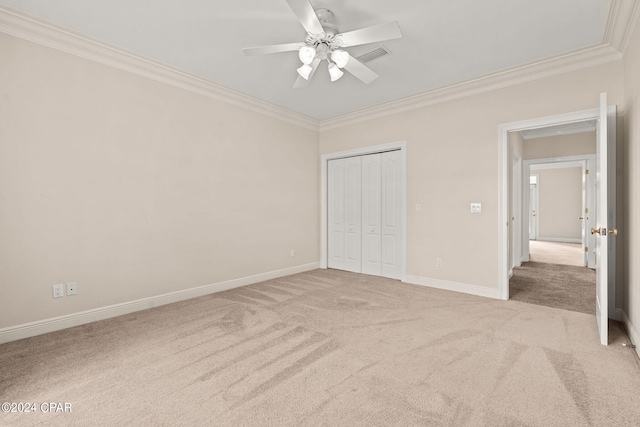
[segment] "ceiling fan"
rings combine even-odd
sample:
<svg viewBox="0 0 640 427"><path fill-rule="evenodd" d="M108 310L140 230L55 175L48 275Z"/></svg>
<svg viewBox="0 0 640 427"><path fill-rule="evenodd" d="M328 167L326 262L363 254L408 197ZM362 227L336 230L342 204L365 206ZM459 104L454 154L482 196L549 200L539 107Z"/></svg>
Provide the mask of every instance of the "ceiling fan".
<svg viewBox="0 0 640 427"><path fill-rule="evenodd" d="M366 84L370 83L378 77L376 73L348 53L344 48L403 37L398 22L376 25L340 34L334 22L333 12L327 9L314 10L309 0L286 0L306 31L307 36L304 42L299 42L247 48L242 49L245 55L254 55L298 51L302 66L297 69L299 76L294 84L294 88L301 88L306 86L315 73L321 61L327 60L331 81L336 81L344 75L342 69L347 71Z"/></svg>

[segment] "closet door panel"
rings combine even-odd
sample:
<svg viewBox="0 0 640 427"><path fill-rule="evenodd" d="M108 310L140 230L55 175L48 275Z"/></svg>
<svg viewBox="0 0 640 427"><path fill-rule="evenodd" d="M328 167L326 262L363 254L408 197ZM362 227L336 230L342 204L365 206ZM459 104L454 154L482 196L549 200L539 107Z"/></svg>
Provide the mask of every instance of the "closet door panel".
<svg viewBox="0 0 640 427"><path fill-rule="evenodd" d="M345 201L345 170L344 159L337 159L328 162L328 187L329 191L328 198L328 268L344 269L345 261L345 241L344 236L346 227L345 224L344 205Z"/></svg>
<svg viewBox="0 0 640 427"><path fill-rule="evenodd" d="M344 158L345 166L345 201L344 205L345 223L345 231L344 235L345 245L345 256L344 269L348 271L361 272L362 233L361 232L362 217L361 208L362 201L361 174L361 157Z"/></svg>
<svg viewBox="0 0 640 427"><path fill-rule="evenodd" d="M401 279L402 269L402 188L401 184L402 180L402 172L400 151L394 151L381 154L382 172L382 225L381 276L397 279Z"/></svg>
<svg viewBox="0 0 640 427"><path fill-rule="evenodd" d="M366 155L362 157L362 234L363 238L362 253L362 272L366 274L381 275L381 183L381 154Z"/></svg>

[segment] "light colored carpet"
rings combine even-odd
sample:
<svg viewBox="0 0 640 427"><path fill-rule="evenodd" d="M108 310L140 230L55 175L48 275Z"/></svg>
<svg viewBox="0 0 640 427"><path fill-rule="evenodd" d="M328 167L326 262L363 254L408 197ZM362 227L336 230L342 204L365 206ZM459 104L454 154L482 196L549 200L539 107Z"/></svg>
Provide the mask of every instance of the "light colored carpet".
<svg viewBox="0 0 640 427"><path fill-rule="evenodd" d="M594 316L513 301L500 301L411 285L392 280L332 270L317 270L11 343L0 345L0 402L71 402L72 413L0 413L0 425L83 426L319 426L606 426L636 426L640 417L640 370L634 351L620 344L629 340L615 325L612 329L610 346L599 346Z"/></svg>
<svg viewBox="0 0 640 427"><path fill-rule="evenodd" d="M529 240L530 250L530 261L542 263L558 264L580 266L584 266L583 259L582 245L578 243L572 243L552 242Z"/></svg>
<svg viewBox="0 0 640 427"><path fill-rule="evenodd" d="M570 265L550 264L535 262L527 262L513 269L513 276L509 281L509 293L510 299L524 302L586 313L595 315L596 297L596 275L595 271L586 267L581 267Z"/></svg>

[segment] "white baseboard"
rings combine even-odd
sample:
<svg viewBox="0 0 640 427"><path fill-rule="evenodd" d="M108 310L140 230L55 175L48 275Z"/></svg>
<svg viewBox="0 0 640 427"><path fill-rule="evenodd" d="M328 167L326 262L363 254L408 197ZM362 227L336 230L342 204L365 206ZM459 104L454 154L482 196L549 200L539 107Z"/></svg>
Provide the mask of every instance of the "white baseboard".
<svg viewBox="0 0 640 427"><path fill-rule="evenodd" d="M513 276L513 269L510 269L508 273L508 276L510 280Z"/></svg>
<svg viewBox="0 0 640 427"><path fill-rule="evenodd" d="M582 241L580 238L576 239L570 238L564 238L544 237L538 237L537 241L557 242L562 243L582 243Z"/></svg>
<svg viewBox="0 0 640 427"><path fill-rule="evenodd" d="M89 323L155 307L223 291L289 275L313 270L319 268L319 262L306 264L217 283L174 292L85 311L23 324L0 329L0 344Z"/></svg>
<svg viewBox="0 0 640 427"><path fill-rule="evenodd" d="M440 289L452 291L485 297L496 299L500 299L499 290L480 286L460 283L448 281L417 276L413 276L407 275L406 281L409 283L424 286Z"/></svg>
<svg viewBox="0 0 640 427"><path fill-rule="evenodd" d="M621 310L622 318L627 330L632 344L636 346L635 350L639 358L640 356L640 335L632 323L628 316L624 310Z"/></svg>

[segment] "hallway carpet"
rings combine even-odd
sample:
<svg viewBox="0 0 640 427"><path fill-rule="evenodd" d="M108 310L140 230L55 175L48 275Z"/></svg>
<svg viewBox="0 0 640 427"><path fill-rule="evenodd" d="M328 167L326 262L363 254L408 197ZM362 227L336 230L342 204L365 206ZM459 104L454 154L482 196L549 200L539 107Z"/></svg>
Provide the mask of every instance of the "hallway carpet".
<svg viewBox="0 0 640 427"><path fill-rule="evenodd" d="M599 345L594 316L514 301L503 301L417 286L382 278L331 270L315 270L6 344L0 345L0 402L35 402L39 410L34 413L0 413L0 426L510 426L636 426L640 417L640 369L633 349L621 345L629 340L614 326L609 347ZM43 412L41 404L49 402L70 403L72 412Z"/></svg>
<svg viewBox="0 0 640 427"><path fill-rule="evenodd" d="M509 282L509 291L510 299L540 305L591 314L595 314L596 296L596 275L595 271L585 267L534 262L527 262L518 267L514 268L513 275Z"/></svg>
<svg viewBox="0 0 640 427"><path fill-rule="evenodd" d="M561 264L579 266L584 266L583 257L584 254L581 243L572 243L552 242L529 240L530 257L530 261L542 263Z"/></svg>

